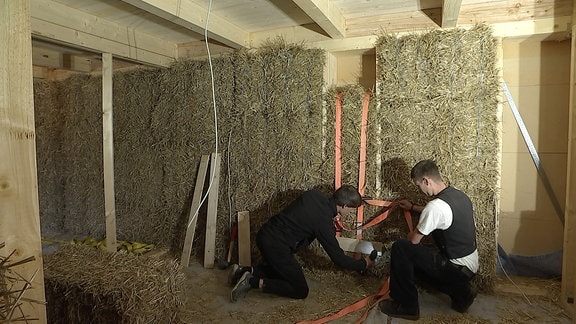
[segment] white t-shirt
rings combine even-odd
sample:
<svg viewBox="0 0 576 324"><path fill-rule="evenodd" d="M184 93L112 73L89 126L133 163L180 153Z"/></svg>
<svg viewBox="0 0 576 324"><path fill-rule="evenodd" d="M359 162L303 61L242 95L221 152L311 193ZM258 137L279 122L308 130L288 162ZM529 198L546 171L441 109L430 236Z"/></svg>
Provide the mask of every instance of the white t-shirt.
<svg viewBox="0 0 576 324"><path fill-rule="evenodd" d="M421 213L418 224L416 227L420 233L426 236L430 234L436 229L446 230L451 226L453 219L453 215L452 210L446 202L438 198L436 198L426 204L426 205ZM466 256L459 258L449 260L455 264L468 267L472 272L477 273L479 265L478 258L477 248L474 252Z"/></svg>

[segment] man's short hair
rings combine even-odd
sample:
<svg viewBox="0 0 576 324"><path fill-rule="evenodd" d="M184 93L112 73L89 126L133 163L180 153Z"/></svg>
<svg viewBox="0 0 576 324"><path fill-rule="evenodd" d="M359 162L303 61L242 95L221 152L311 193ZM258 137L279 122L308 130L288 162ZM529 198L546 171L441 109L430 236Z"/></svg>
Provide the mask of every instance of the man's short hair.
<svg viewBox="0 0 576 324"><path fill-rule="evenodd" d="M411 173L411 179L416 180L421 180L425 176L426 176L434 180L442 180L437 164L433 160L427 159L419 162L412 168Z"/></svg>
<svg viewBox="0 0 576 324"><path fill-rule="evenodd" d="M344 206L349 207L356 208L362 205L362 198L360 194L356 188L350 185L343 185L335 191L333 197L335 201L338 206Z"/></svg>

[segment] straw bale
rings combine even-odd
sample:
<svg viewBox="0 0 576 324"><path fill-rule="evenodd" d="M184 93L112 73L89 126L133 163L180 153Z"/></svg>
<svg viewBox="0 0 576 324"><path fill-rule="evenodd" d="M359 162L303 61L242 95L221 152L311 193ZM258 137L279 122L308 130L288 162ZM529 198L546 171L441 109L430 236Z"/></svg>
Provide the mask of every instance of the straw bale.
<svg viewBox="0 0 576 324"><path fill-rule="evenodd" d="M44 257L44 273L47 301L51 306L47 308L49 322L54 323L113 323L181 323L178 315L183 304L182 288L184 287L184 275L179 264L172 260L122 253L110 253L87 246L64 244L54 253Z"/></svg>
<svg viewBox="0 0 576 324"><path fill-rule="evenodd" d="M77 75L70 78L70 82L63 83L61 88L62 114L64 116L62 132L63 143L62 148L62 160L64 172L64 205L66 210L73 211L74 217L64 217L64 227L73 232L80 233L82 229L89 228L92 236L102 236L105 231L105 223L97 217L104 214L103 169L102 154L101 79L88 76ZM79 218L82 222L75 221Z"/></svg>
<svg viewBox="0 0 576 324"><path fill-rule="evenodd" d="M64 208L64 183L62 175L64 171L62 160L62 148L64 140L62 133L64 117L61 110L56 108L59 104L59 84L54 82L38 81L34 81L34 96L35 114L36 142L41 151L39 152L51 152L51 154L37 154L37 167L38 177L41 181L38 182L39 199L39 209L42 214L43 226L43 232L56 232L61 231L64 225L63 212Z"/></svg>
<svg viewBox="0 0 576 324"><path fill-rule="evenodd" d="M496 58L495 41L488 27L480 25L468 30L460 29L442 30L404 36L382 35L377 42L377 64L378 98L380 109L377 123L382 126L382 183L390 175L396 179L404 177L401 186L391 184L391 191L397 192L398 197L405 197L423 205L428 200L409 184L408 173L412 165L421 159L430 158L436 160L446 181L467 193L473 201L478 232L477 238L481 263L480 275L475 280L480 288L490 289L495 271L495 242L497 191L499 144L497 113L498 75L495 66ZM404 175L395 173L394 169L403 171Z"/></svg>
<svg viewBox="0 0 576 324"><path fill-rule="evenodd" d="M295 189L306 189L321 183L316 174L321 161L320 157L322 138L321 128L322 88L322 71L324 55L320 50L305 50L302 46L287 44L278 39L265 44L254 52L242 51L235 54L236 95L237 100L234 115L238 117L238 122L232 131L230 159L230 167L243 172L231 172L231 181L237 185L232 196L238 210L252 210L269 200L274 193Z"/></svg>

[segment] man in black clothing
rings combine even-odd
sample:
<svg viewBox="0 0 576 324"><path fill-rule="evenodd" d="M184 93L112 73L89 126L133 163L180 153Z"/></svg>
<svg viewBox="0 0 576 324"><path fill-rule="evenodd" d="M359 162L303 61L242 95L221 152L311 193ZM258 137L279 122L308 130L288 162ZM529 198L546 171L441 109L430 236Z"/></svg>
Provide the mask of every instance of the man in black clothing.
<svg viewBox="0 0 576 324"><path fill-rule="evenodd" d="M419 318L418 292L414 283L415 275L450 296L453 310L464 313L473 302L477 294L475 289L470 285L470 281L478 270L479 265L476 241L476 231L472 204L468 196L461 191L445 183L440 175L437 165L432 160L424 160L419 162L411 170L411 180L425 195L435 197L424 206L418 206L407 200L400 201L401 207L420 213L420 219L415 229L404 239L394 242L391 251L390 278L390 299L381 301L379 305L381 311L389 316L415 320ZM419 244L425 235L432 235L438 249L433 249Z"/></svg>
<svg viewBox="0 0 576 324"><path fill-rule="evenodd" d="M317 239L332 261L339 267L362 272L374 263L367 255L359 260L346 255L340 247L336 238L336 230L334 224L335 217L348 215L362 204L362 199L357 189L349 185L345 185L336 190L330 198L318 190L310 190L305 192L282 211L269 219L261 228L257 234L256 242L263 258L264 264L254 267L241 267L234 265L228 278L229 284L235 285L231 292L231 301L235 302L253 288L259 288L264 292L297 299L305 299L308 295L309 289L303 271L294 254L298 250L309 245Z"/></svg>

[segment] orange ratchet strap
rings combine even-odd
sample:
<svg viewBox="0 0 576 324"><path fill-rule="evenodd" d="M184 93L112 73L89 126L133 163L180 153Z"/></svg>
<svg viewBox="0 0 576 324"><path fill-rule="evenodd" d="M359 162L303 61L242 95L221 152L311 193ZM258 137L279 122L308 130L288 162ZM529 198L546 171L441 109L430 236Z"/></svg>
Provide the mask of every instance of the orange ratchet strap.
<svg viewBox="0 0 576 324"><path fill-rule="evenodd" d="M322 324L342 317L350 313L366 307L366 309L362 316L354 323L362 323L366 318L370 309L377 304L382 300L387 299L389 294L389 278L387 278L378 293L368 296L358 301L353 304L342 309L338 312L323 318L315 320L308 320L297 322L297 324Z"/></svg>
<svg viewBox="0 0 576 324"><path fill-rule="evenodd" d="M355 324L363 323L371 309L382 300L389 298L389 290L390 278L388 276L378 292L360 300L351 305L345 307L336 313L316 320L308 320L297 322L297 324L323 324L335 320L360 309L365 308L365 309L361 317L355 321ZM366 203L378 206L388 207L388 209L383 213L374 219L386 214L384 217L373 224L371 226L376 224L387 217L390 210L399 204L397 202L393 202L378 200L365 200ZM413 231L413 225L411 216L409 210L403 210L409 231Z"/></svg>
<svg viewBox="0 0 576 324"><path fill-rule="evenodd" d="M335 190L341 187L341 181L342 183L341 174L341 162L342 158L341 145L342 136L341 135L341 128L342 120L341 122L342 112L342 99L343 93L339 92L336 98L335 125ZM341 233L337 229L336 234L337 238Z"/></svg>
<svg viewBox="0 0 576 324"><path fill-rule="evenodd" d="M361 140L359 162L358 186L358 190L361 195L364 196L365 187L366 171L366 151L367 133L368 111L370 99L370 92L366 92L363 101L362 107L361 128ZM356 239L362 239L362 230L360 227L363 222L363 217L364 207L362 204L357 210L356 229Z"/></svg>
<svg viewBox="0 0 576 324"><path fill-rule="evenodd" d="M341 127L342 123L341 119L342 115L342 95L341 91L336 98L335 124L335 190L341 187L341 162L342 158L341 145L342 136L341 135Z"/></svg>
<svg viewBox="0 0 576 324"><path fill-rule="evenodd" d="M367 199L363 201L370 205L383 207L387 207L385 211L373 218L368 222L364 224L357 225L357 227L350 229L346 228L339 217L335 218L334 224L336 229L336 232L339 233L342 231L356 231L365 229L376 225L387 218L391 210L399 205L398 202L393 202L381 200ZM410 212L407 210L403 210L406 222L411 232L413 228L412 218Z"/></svg>

